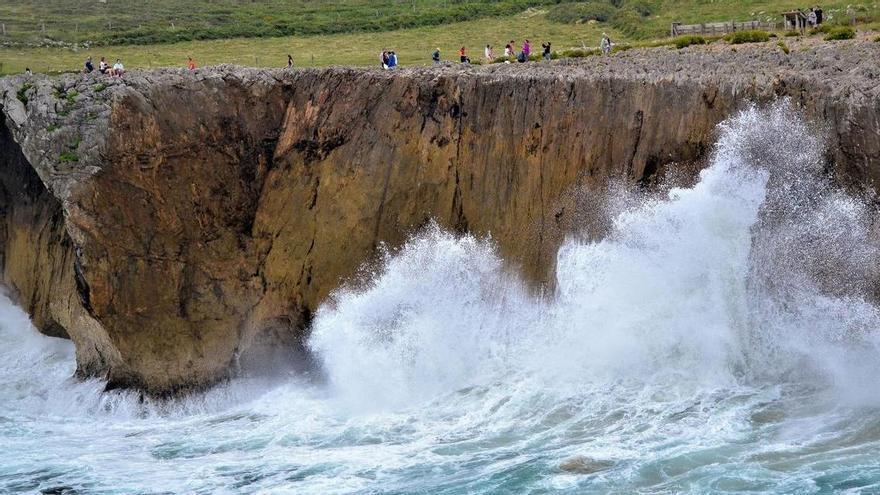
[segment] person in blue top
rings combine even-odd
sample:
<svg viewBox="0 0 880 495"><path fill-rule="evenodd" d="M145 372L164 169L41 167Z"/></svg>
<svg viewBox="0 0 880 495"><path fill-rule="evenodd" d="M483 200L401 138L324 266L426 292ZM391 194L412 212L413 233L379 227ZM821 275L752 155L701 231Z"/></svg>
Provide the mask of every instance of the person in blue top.
<svg viewBox="0 0 880 495"><path fill-rule="evenodd" d="M94 71L94 67L91 56L89 56L86 60L84 66L84 73L88 74Z"/></svg>
<svg viewBox="0 0 880 495"><path fill-rule="evenodd" d="M398 59L396 53L397 52L391 51L389 55L389 68L395 68L398 64Z"/></svg>

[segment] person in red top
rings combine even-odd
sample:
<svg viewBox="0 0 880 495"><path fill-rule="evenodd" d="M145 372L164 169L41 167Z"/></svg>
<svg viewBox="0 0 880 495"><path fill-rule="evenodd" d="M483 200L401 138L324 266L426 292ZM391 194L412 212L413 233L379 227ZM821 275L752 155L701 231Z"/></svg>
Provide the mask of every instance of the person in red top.
<svg viewBox="0 0 880 495"><path fill-rule="evenodd" d="M190 71L194 71L196 68L196 63L192 57L189 57L188 60L187 66Z"/></svg>
<svg viewBox="0 0 880 495"><path fill-rule="evenodd" d="M460 58L460 62L463 63L469 63L469 59L466 55L466 50L464 46L462 46L459 51Z"/></svg>

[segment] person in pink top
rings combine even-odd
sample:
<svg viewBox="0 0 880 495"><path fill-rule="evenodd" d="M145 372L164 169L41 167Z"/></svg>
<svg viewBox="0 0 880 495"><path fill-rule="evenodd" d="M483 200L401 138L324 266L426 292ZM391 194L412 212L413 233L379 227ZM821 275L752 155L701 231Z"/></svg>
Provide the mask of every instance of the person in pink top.
<svg viewBox="0 0 880 495"><path fill-rule="evenodd" d="M530 43L528 39L526 39L523 45L522 50L526 58L527 60L530 54Z"/></svg>

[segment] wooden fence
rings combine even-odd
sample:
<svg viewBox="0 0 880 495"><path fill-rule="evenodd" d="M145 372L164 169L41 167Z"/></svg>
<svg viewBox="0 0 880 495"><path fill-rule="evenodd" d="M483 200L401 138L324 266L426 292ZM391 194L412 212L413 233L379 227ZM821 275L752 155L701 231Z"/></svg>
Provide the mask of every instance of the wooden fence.
<svg viewBox="0 0 880 495"><path fill-rule="evenodd" d="M773 30L777 28L777 23L756 21L747 21L745 22L727 22L694 24L689 24L673 23L671 26L671 36L676 36L690 34L698 34L702 35L713 34L726 34L737 31L756 30L762 29L767 30Z"/></svg>

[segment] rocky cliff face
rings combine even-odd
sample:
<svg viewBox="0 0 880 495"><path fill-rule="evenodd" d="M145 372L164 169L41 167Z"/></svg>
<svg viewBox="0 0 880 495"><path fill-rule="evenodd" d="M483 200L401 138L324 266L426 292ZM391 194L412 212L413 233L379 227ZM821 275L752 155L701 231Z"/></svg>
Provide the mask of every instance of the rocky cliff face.
<svg viewBox="0 0 880 495"><path fill-rule="evenodd" d="M829 164L843 184L873 188L880 171L880 94L876 82L880 47L851 43L780 53L768 48L657 50L577 62L479 68L406 69L395 73L344 69L277 71L221 67L192 74L180 71L139 72L114 81L88 76L16 77L0 80L0 212L0 267L4 283L42 331L74 339L80 375L106 377L109 386L137 387L157 395L208 385L234 372L295 365L305 359L297 353L313 311L384 244L394 247L432 219L447 229L492 236L504 257L538 285L551 283L555 251L565 234L591 227L604 190L611 181L648 184L666 168L692 174L711 147L715 125L738 107L783 96L829 130Z"/></svg>

